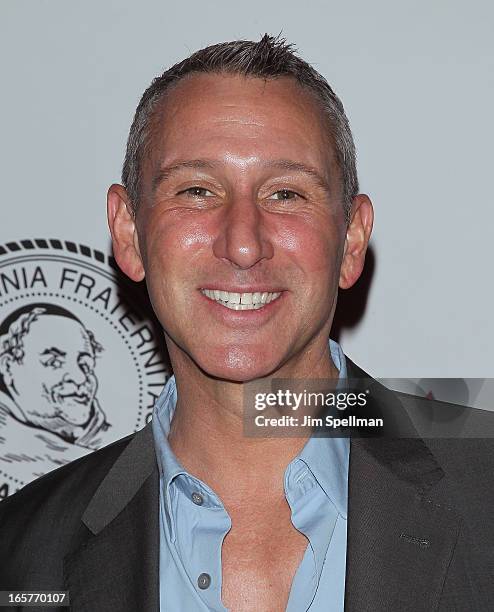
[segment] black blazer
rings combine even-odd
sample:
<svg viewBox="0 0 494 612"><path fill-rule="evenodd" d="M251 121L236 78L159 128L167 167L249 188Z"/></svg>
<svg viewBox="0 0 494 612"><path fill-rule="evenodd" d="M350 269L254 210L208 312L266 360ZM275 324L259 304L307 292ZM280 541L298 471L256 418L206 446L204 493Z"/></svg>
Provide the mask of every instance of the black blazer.
<svg viewBox="0 0 494 612"><path fill-rule="evenodd" d="M494 486L494 443L492 439L389 439L357 438L351 440L349 479L348 537L345 600L346 612L455 612L486 612L494 609ZM159 480L151 428L148 424L143 430L42 477L0 504L0 590L69 590L72 612L159 612ZM395 414L405 406L423 422L435 403L387 391L369 378L369 384L379 391L379 407ZM475 426L492 429L492 415L486 412ZM348 359L349 377L368 377Z"/></svg>

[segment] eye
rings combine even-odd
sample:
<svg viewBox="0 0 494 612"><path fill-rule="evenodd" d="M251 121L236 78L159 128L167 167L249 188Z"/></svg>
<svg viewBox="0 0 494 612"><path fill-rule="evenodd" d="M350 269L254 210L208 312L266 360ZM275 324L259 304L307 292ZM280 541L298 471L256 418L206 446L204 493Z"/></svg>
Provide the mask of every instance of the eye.
<svg viewBox="0 0 494 612"><path fill-rule="evenodd" d="M41 360L42 365L45 367L50 367L55 370L60 369L63 365L64 362L58 357L54 356L46 360Z"/></svg>
<svg viewBox="0 0 494 612"><path fill-rule="evenodd" d="M212 192L205 188L196 186L191 187L179 192L178 195L184 194L190 197L198 197L198 198L214 196Z"/></svg>
<svg viewBox="0 0 494 612"><path fill-rule="evenodd" d="M94 357L93 359L89 354L84 354L79 356L78 362L80 369L86 374L90 374L94 371L95 365Z"/></svg>
<svg viewBox="0 0 494 612"><path fill-rule="evenodd" d="M283 189L278 191L273 194L272 195L270 199L281 200L290 200L302 197L297 193L291 190L285 189Z"/></svg>

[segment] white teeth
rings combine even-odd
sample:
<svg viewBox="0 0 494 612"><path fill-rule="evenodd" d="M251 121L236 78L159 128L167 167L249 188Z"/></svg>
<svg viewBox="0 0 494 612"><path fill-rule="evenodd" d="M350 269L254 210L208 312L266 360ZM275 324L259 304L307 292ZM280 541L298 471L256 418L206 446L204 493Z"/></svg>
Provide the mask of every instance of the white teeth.
<svg viewBox="0 0 494 612"><path fill-rule="evenodd" d="M252 293L248 292L244 293L229 292L221 290L201 289L201 292L209 298L230 309L237 310L251 310L261 308L272 301L278 298L281 294L281 292L258 292Z"/></svg>

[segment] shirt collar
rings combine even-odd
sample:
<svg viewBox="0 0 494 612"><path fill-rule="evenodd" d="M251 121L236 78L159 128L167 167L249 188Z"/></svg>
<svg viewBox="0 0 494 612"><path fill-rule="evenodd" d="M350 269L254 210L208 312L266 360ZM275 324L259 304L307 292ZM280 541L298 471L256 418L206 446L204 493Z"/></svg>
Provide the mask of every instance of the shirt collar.
<svg viewBox="0 0 494 612"><path fill-rule="evenodd" d="M160 395L156 401L153 411L152 423L153 433L160 475L166 488L177 475L182 473L187 474L187 472L179 462L171 448L168 442L168 438L171 424L176 407L177 401L177 391L175 377L171 376L164 387Z"/></svg>
<svg viewBox="0 0 494 612"><path fill-rule="evenodd" d="M334 438L310 437L296 459L302 460L310 470L325 493L333 503L344 519L347 515L349 447L349 440L345 438ZM178 474L189 474L179 462L168 443L168 437L177 401L177 391L175 379L173 375L167 382L156 402L153 412L153 430L155 446L160 474L166 488ZM347 377L347 372L345 356L339 344L329 338L329 348L333 362L339 373L339 381Z"/></svg>
<svg viewBox="0 0 494 612"><path fill-rule="evenodd" d="M302 460L310 470L324 492L332 502L341 516L347 519L348 485L349 448L349 439L342 437L319 437L311 436L296 459ZM330 339L329 344L332 359L339 372L339 380L347 379L347 370L345 356L339 344Z"/></svg>

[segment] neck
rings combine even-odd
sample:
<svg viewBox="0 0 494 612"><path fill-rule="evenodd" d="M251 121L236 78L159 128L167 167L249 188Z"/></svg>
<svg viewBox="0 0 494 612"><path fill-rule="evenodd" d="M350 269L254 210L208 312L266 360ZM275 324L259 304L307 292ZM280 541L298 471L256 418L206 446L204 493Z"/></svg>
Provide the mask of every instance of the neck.
<svg viewBox="0 0 494 612"><path fill-rule="evenodd" d="M171 349L170 354L177 384L178 400L168 439L170 446L180 462L189 472L204 481L215 490L226 505L239 505L247 490L251 499L253 494L266 501L266 496L275 501L284 495L283 484L283 474L289 462L300 453L308 437L245 437L243 423L243 398L246 384L213 378L203 371L182 351ZM271 378L338 378L338 372L331 359L326 341L325 349L311 352L310 359L305 355L300 361L304 367L280 368Z"/></svg>

